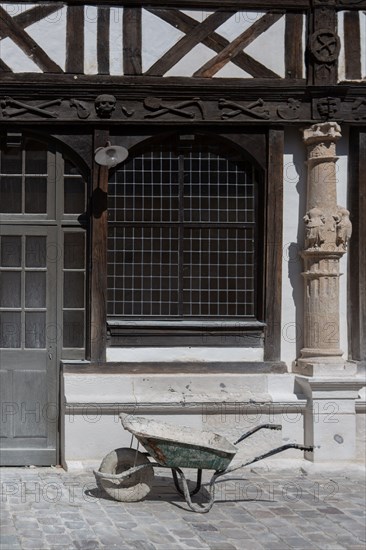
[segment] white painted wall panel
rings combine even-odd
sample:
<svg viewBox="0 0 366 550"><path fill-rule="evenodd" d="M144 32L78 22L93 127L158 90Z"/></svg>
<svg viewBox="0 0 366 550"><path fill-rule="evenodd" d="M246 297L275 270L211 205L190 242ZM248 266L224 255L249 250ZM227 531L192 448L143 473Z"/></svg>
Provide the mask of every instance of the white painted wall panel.
<svg viewBox="0 0 366 550"><path fill-rule="evenodd" d="M123 8L119 8L113 7L110 12L110 75L122 75L123 73Z"/></svg>
<svg viewBox="0 0 366 550"><path fill-rule="evenodd" d="M244 50L244 51L283 78L285 75L284 50L285 16L283 17L257 38Z"/></svg>
<svg viewBox="0 0 366 550"><path fill-rule="evenodd" d="M339 57L338 62L338 81L342 81L345 80L345 61L344 38L344 12L342 11L338 13L338 34L340 38L341 45Z"/></svg>
<svg viewBox="0 0 366 550"><path fill-rule="evenodd" d="M366 79L366 11L362 11L364 12L360 12L360 28L361 48L361 74L363 79Z"/></svg>
<svg viewBox="0 0 366 550"><path fill-rule="evenodd" d="M54 61L65 71L66 51L66 8L63 8L58 11L50 15L25 29L28 34L34 39L47 54Z"/></svg>
<svg viewBox="0 0 366 550"><path fill-rule="evenodd" d="M266 13L264 12L248 12L240 11L235 14L218 28L216 32L225 38L229 41L232 41L252 25Z"/></svg>
<svg viewBox="0 0 366 550"><path fill-rule="evenodd" d="M85 22L84 33L84 46L85 50L84 57L84 74L98 74L97 57L97 8L93 6L85 6L84 11Z"/></svg>
<svg viewBox="0 0 366 550"><path fill-rule="evenodd" d="M10 68L14 72L30 72L41 73L42 71L15 43L8 38L0 41L0 57Z"/></svg>
<svg viewBox="0 0 366 550"><path fill-rule="evenodd" d="M147 71L150 67L168 51L173 45L177 43L180 38L185 35L180 31L176 29L171 25L167 23L145 10L142 10L142 64L143 72Z"/></svg>
<svg viewBox="0 0 366 550"><path fill-rule="evenodd" d="M215 348L211 347L207 348L191 347L157 348L107 348L107 361L114 362L169 362L173 361L180 362L214 362L263 361L263 352L262 348Z"/></svg>
<svg viewBox="0 0 366 550"><path fill-rule="evenodd" d="M233 63L228 63L219 71L214 75L215 77L232 78L252 78L252 76L248 73Z"/></svg>
<svg viewBox="0 0 366 550"><path fill-rule="evenodd" d="M284 176L284 208L282 270L283 275L282 282L281 360L285 361L289 367L298 356L303 344L303 279L301 275L303 268L302 261L299 253L302 248L304 240L304 230L302 219L306 210L306 168L304 162L306 158L306 151L302 141L301 133L298 128L288 128L285 133Z"/></svg>
<svg viewBox="0 0 366 550"><path fill-rule="evenodd" d="M12 4L6 3L0 3L0 6L12 17L14 17L36 6L36 4L32 4L16 3Z"/></svg>
<svg viewBox="0 0 366 550"><path fill-rule="evenodd" d="M181 10L182 12L192 18L201 23L202 22L210 16L215 11L209 10L197 9L199 10Z"/></svg>

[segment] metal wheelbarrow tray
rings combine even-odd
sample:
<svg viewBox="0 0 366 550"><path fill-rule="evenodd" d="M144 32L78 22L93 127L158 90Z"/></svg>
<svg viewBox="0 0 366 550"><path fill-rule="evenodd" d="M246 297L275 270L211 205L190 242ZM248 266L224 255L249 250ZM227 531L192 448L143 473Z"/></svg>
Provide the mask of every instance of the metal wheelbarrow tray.
<svg viewBox="0 0 366 550"><path fill-rule="evenodd" d="M211 508L214 502L215 483L219 477L232 472L257 461L291 448L309 451L313 451L312 447L295 444L289 444L283 445L236 467L228 467L238 450L236 445L262 428L279 430L282 426L273 424L262 424L250 430L244 434L233 444L224 437L215 433L182 426L173 425L122 413L120 417L124 428L130 432L148 452L142 453L132 448L122 448L114 450L104 458L98 471L94 471L97 482L108 494L117 500L131 502L142 500L150 491L154 476L153 467L171 468L175 485L177 490L185 499L191 510L201 513L208 512ZM202 469L215 470L208 487L209 499L208 503L202 506L192 503L191 497L201 489ZM195 488L190 492L186 478L181 468L197 468L197 480ZM149 457L157 461L152 462ZM179 484L178 475L182 484Z"/></svg>

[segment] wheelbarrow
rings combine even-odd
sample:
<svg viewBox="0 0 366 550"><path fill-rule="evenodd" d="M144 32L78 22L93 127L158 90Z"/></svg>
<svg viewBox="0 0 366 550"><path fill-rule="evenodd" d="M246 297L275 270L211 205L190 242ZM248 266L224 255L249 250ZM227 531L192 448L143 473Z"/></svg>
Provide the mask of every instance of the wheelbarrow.
<svg viewBox="0 0 366 550"><path fill-rule="evenodd" d="M246 432L233 444L224 437L213 432L203 431L189 427L173 425L122 413L120 417L123 427L132 434L131 444L130 448L119 448L105 456L98 471L94 471L98 486L114 499L123 502L134 502L142 500L151 491L154 475L153 467L171 469L175 486L178 492L184 497L187 504L192 511L205 514L213 507L215 496L215 483L222 476L288 449L297 449L310 452L314 448L292 443L280 446L238 466L230 467L231 462L238 450L235 446L261 429L281 430L281 426L274 424L261 424ZM209 499L207 503L201 506L192 502L191 497L199 492L201 487L202 473L203 469L214 470L208 486ZM192 468L197 469L196 487L189 491L187 480L181 468ZM138 440L137 449L132 448L133 436ZM146 452L139 452L139 443L145 448Z"/></svg>

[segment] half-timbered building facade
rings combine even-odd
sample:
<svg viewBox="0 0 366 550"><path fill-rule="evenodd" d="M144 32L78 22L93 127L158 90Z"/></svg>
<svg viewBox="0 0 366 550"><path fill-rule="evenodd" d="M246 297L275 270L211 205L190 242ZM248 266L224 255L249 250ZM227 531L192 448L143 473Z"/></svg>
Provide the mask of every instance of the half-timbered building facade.
<svg viewBox="0 0 366 550"><path fill-rule="evenodd" d="M366 359L366 111L366 0L179 0L139 2L129 0L0 2L0 324L1 463L46 465L98 459L125 441L117 415L123 411L174 419L178 423L210 428L234 436L248 426L269 421L283 424L282 435L257 437L254 449L267 450L272 438L315 445L314 453L304 458L317 462L362 460L365 401L363 373ZM301 458L296 450L285 456Z"/></svg>

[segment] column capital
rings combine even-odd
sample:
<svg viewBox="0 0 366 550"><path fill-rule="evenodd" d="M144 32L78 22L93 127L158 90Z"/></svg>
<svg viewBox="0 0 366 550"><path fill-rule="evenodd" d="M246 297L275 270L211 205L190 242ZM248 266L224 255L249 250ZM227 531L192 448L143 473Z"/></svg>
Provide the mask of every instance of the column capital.
<svg viewBox="0 0 366 550"><path fill-rule="evenodd" d="M334 142L341 138L341 129L338 123L334 121L319 123L314 124L309 128L303 130L303 140L307 145L311 145L317 143L326 141L330 141Z"/></svg>

